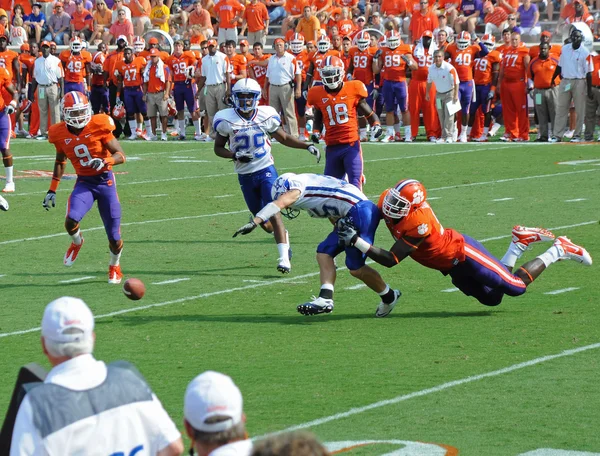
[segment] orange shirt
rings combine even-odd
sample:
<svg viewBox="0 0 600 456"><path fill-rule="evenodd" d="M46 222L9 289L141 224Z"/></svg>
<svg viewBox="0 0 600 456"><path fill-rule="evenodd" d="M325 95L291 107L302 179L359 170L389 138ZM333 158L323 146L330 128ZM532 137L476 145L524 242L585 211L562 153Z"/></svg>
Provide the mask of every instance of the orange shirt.
<svg viewBox="0 0 600 456"><path fill-rule="evenodd" d="M91 30L93 27L93 18L89 11L84 9L81 13L74 11L71 17L71 23L74 27L74 30L79 31L83 29L87 25Z"/></svg>
<svg viewBox="0 0 600 456"><path fill-rule="evenodd" d="M347 54L343 52L340 52L340 58L342 61L344 65L345 70L344 75L344 80L346 80L346 76L348 68L349 68L350 62L352 58L349 52L348 54Z"/></svg>
<svg viewBox="0 0 600 456"><path fill-rule="evenodd" d="M329 56L333 56L340 57L339 51L334 50L330 50L325 53L320 53L318 50L313 52L313 53L309 58L309 63L312 63L313 67L313 81L321 81L321 76L318 70L322 61L326 59Z"/></svg>
<svg viewBox="0 0 600 456"><path fill-rule="evenodd" d="M552 44L550 50L550 57L553 57L558 60L560 57L562 50L562 45ZM540 50L540 45L534 45L536 46L532 46L529 50L529 56L530 56L532 60L537 57L539 56Z"/></svg>
<svg viewBox="0 0 600 456"><path fill-rule="evenodd" d="M300 15L304 12L303 11L304 6L308 6L308 4L307 0L286 0L284 7L287 12L291 15Z"/></svg>
<svg viewBox="0 0 600 456"><path fill-rule="evenodd" d="M382 53L380 57L382 64L381 73L381 77L383 80L396 81L406 81L406 64L402 57L405 54L412 54L411 49L409 45L405 44L401 44L396 49L384 48L382 49Z"/></svg>
<svg viewBox="0 0 600 456"><path fill-rule="evenodd" d="M304 49L299 53L298 54L292 53L292 54L296 59L298 65L301 68L302 72L301 76L303 81L307 80L306 79L306 74L310 64L310 57L308 52Z"/></svg>
<svg viewBox="0 0 600 456"><path fill-rule="evenodd" d="M23 69L27 69L27 77L23 83L24 84L26 83L33 73L34 64L36 57L29 54L21 53L23 54L19 54L18 59L21 64L21 75Z"/></svg>
<svg viewBox="0 0 600 456"><path fill-rule="evenodd" d="M515 82L521 80L525 80L527 77L524 59L529 56L529 51L524 45L517 48L512 47L505 52L503 56L501 65L504 70L504 79L508 82Z"/></svg>
<svg viewBox="0 0 600 456"><path fill-rule="evenodd" d="M247 5L243 15L247 23L248 31L252 33L266 29L266 23L269 19L268 11L266 7L263 3L259 1L254 6L251 2Z"/></svg>
<svg viewBox="0 0 600 456"><path fill-rule="evenodd" d="M597 87L600 86L600 54L593 56L591 55L587 58L591 60L592 76L592 85Z"/></svg>
<svg viewBox="0 0 600 456"><path fill-rule="evenodd" d="M0 110L4 110L7 104L7 99L9 104L13 98L5 89L12 85L12 79L9 73L6 68L0 68L0 88L2 88L2 92L7 94L6 100L3 97L0 97Z"/></svg>
<svg viewBox="0 0 600 456"><path fill-rule="evenodd" d="M399 221L382 216L393 238L397 241L402 239L409 245L413 246L411 239L424 239L410 255L413 260L426 267L445 272L451 269L455 264L456 260L465 261L464 244L464 237L458 232L452 229L446 229L441 225L429 204L425 202L418 207L410 211L408 215ZM385 190L379 198L378 206L381 210L384 199L389 190Z"/></svg>
<svg viewBox="0 0 600 456"><path fill-rule="evenodd" d="M424 52L417 56L415 53L415 50L413 50L413 57L418 66L418 70L412 70L412 80L423 82L427 82L429 66L433 64L433 55L429 53L429 49L423 49Z"/></svg>
<svg viewBox="0 0 600 456"><path fill-rule="evenodd" d="M114 51L109 53L104 62L103 67L103 71L108 74L108 81L112 82L115 86L119 83L115 72L117 65L123 62L124 56L124 52L118 52Z"/></svg>
<svg viewBox="0 0 600 456"><path fill-rule="evenodd" d="M366 85L372 84L374 77L372 68L373 64L373 54L370 48L368 48L364 51L360 51L357 47L351 47L349 53L353 67L353 71L352 75L353 79L361 81Z"/></svg>
<svg viewBox="0 0 600 456"><path fill-rule="evenodd" d="M432 31L439 27L439 23L437 15L430 10L427 14L423 15L421 12L413 14L410 22L409 29L411 33L414 40L419 39L422 35L424 31Z"/></svg>
<svg viewBox="0 0 600 456"><path fill-rule="evenodd" d="M96 176L102 174L106 169L97 171L87 165L91 159L96 158L106 159L112 156L110 152L106 147L107 143L114 139L113 131L115 127L113 120L108 115L102 114L97 114L92 116L91 120L83 129L79 135L74 135L69 131L65 122L58 123L51 126L48 131L48 141L55 146L57 152L65 154L67 158L71 161L77 175L84 176ZM108 165L108 170L112 169L112 165Z"/></svg>
<svg viewBox="0 0 600 456"><path fill-rule="evenodd" d="M147 89L149 93L155 93L165 91L167 82L171 80L171 72L168 66L163 66L164 78L164 82L156 76L156 67L150 66L149 72L148 74Z"/></svg>
<svg viewBox="0 0 600 456"><path fill-rule="evenodd" d="M90 53L86 51L82 51L77 55L72 54L71 50L65 50L60 53L59 57L62 63L64 71L64 78L66 82L70 82L79 83L83 82L86 75L86 64L91 63L92 57Z"/></svg>
<svg viewBox="0 0 600 456"><path fill-rule="evenodd" d="M506 13L511 14L516 14L516 10L518 9L519 5L519 0L505 0L505 2L509 4L515 11L513 12L503 5L500 6Z"/></svg>
<svg viewBox="0 0 600 456"><path fill-rule="evenodd" d="M571 16L575 16L575 9L574 4L572 1L571 3L567 3L560 13L560 18L565 19ZM583 9L584 15L590 12L584 2L583 7Z"/></svg>
<svg viewBox="0 0 600 456"><path fill-rule="evenodd" d="M320 21L315 16L311 16L308 20L303 17L298 21L298 24L295 30L297 33L301 33L305 38L305 40L315 40L321 27Z"/></svg>
<svg viewBox="0 0 600 456"><path fill-rule="evenodd" d="M476 85L488 85L492 83L492 73L493 65L501 63L501 58L500 54L497 50L493 50L484 57L476 58L474 68L474 79Z"/></svg>
<svg viewBox="0 0 600 456"><path fill-rule="evenodd" d="M336 25L338 29L340 35L347 35L351 33L354 29L355 27L353 21L349 19L343 19L338 21Z"/></svg>
<svg viewBox="0 0 600 456"><path fill-rule="evenodd" d="M247 60L243 55L239 54L235 54L231 57L228 57L230 73L235 76L239 76L247 67Z"/></svg>
<svg viewBox="0 0 600 456"><path fill-rule="evenodd" d="M143 58L147 61L149 60L149 50L143 50L136 56ZM167 52L163 51L159 51L159 58L164 62L168 61L169 55Z"/></svg>
<svg viewBox="0 0 600 456"><path fill-rule="evenodd" d="M134 17L149 16L151 11L152 7L149 0L138 0L142 7L144 11L142 13L142 9L140 9L135 1L131 1L127 6L131 9L131 16Z"/></svg>
<svg viewBox="0 0 600 456"><path fill-rule="evenodd" d="M307 103L317 109L321 111L323 118L323 123L326 129L325 138L325 142L327 146L339 144L349 144L359 140L359 131L357 117L357 106L361 99L366 98L368 94L365 86L361 81L352 81L344 82L343 87L336 94L328 93L324 86L315 86L309 89L308 94Z"/></svg>
<svg viewBox="0 0 600 456"><path fill-rule="evenodd" d="M126 63L124 60L116 64L115 69L118 72L122 79L124 87L137 87L142 85L142 74L144 69L146 65L146 60L141 57L135 57L131 63Z"/></svg>
<svg viewBox="0 0 600 456"><path fill-rule="evenodd" d="M405 13L407 9L406 0L380 0L380 10L383 15L386 16L392 15L397 16Z"/></svg>
<svg viewBox="0 0 600 456"><path fill-rule="evenodd" d="M342 7L352 7L357 5L358 4L358 0L336 0L336 4L337 4Z"/></svg>
<svg viewBox="0 0 600 456"><path fill-rule="evenodd" d="M459 50L455 42L447 47L446 51L450 56L450 63L456 68L459 79L462 82L467 82L473 80L473 68L477 54L482 50L478 45L470 45L464 50Z"/></svg>
<svg viewBox="0 0 600 456"><path fill-rule="evenodd" d="M106 58L106 55L102 52L96 52L92 59L92 66L99 65L99 67L102 71ZM103 86L104 82L102 73L98 74L97 72L92 71L91 85L96 86Z"/></svg>
<svg viewBox="0 0 600 456"><path fill-rule="evenodd" d="M196 65L196 59L191 55L185 52L178 56L174 54L169 57L165 63L170 69L172 73L172 77L174 82L186 81L186 71L187 67Z"/></svg>
<svg viewBox="0 0 600 456"><path fill-rule="evenodd" d="M268 54L263 54L262 58L258 58L254 57L251 61L248 62L248 66L252 69L254 75L254 79L258 82L261 87L264 87L266 76L267 67L263 66L257 65L257 62L267 60L272 56ZM299 54L295 55L298 62L301 60L298 58Z"/></svg>
<svg viewBox="0 0 600 456"><path fill-rule="evenodd" d="M546 89L552 87L552 77L556 68L558 65L558 60L552 57L548 57L547 59L543 60L538 57L530 61L529 72L533 79L534 88L539 89Z"/></svg>
<svg viewBox="0 0 600 456"><path fill-rule="evenodd" d="M495 49L500 53L501 57L505 54L507 50L509 50L512 46L510 43L508 44L502 44Z"/></svg>
<svg viewBox="0 0 600 456"><path fill-rule="evenodd" d="M233 29L237 25L230 23L235 17L238 13L244 10L244 7L240 4L238 0L222 0L214 6L214 12L219 20L219 27L226 29Z"/></svg>
<svg viewBox="0 0 600 456"><path fill-rule="evenodd" d="M7 49L6 51L0 53L0 67L6 68L12 80L14 80L13 61L18 60L19 55L15 52L11 50Z"/></svg>
<svg viewBox="0 0 600 456"><path fill-rule="evenodd" d="M311 4L316 11L320 11L321 10L327 5L328 1L329 0L311 0L310 4ZM331 9L331 8L332 7L328 8Z"/></svg>

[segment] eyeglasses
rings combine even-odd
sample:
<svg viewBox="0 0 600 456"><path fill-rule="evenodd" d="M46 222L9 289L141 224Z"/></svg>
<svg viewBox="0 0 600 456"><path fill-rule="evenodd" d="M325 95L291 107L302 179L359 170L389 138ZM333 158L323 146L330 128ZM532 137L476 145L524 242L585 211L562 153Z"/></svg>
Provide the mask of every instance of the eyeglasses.
<svg viewBox="0 0 600 456"><path fill-rule="evenodd" d="M428 2L420 2L420 5L428 5Z"/></svg>
<svg viewBox="0 0 600 456"><path fill-rule="evenodd" d="M207 47L201 47L201 50L206 50L209 48Z"/></svg>

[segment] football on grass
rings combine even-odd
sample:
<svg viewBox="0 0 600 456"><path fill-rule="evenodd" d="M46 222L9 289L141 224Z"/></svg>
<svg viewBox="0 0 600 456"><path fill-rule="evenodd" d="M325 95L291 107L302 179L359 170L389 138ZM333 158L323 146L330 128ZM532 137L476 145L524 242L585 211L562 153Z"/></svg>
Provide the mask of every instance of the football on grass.
<svg viewBox="0 0 600 456"><path fill-rule="evenodd" d="M145 287L144 283L140 280L135 278L131 278L126 280L123 286L123 292L128 299L135 300L139 300L144 296L145 292Z"/></svg>

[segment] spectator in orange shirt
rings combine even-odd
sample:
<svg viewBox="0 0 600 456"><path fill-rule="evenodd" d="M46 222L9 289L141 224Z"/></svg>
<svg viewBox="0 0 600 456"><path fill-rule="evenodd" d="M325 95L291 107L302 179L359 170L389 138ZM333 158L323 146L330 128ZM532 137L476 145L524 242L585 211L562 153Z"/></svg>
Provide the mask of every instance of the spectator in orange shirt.
<svg viewBox="0 0 600 456"><path fill-rule="evenodd" d="M303 13L304 7L309 3L305 0L286 0L285 5L285 9L288 15L284 20L282 24L282 34L285 35L289 29L293 29L296 21L299 20Z"/></svg>
<svg viewBox="0 0 600 456"><path fill-rule="evenodd" d="M243 36L247 27L248 31L248 41L253 44L260 42L264 46L266 43L266 38L269 25L269 14L265 4L256 0L251 0L250 4L247 5L242 17L243 19L241 33Z"/></svg>
<svg viewBox="0 0 600 456"><path fill-rule="evenodd" d="M193 9L187 17L187 25L189 25L192 33L201 34L207 39L212 38L214 34L214 30L211 21L210 13L202 7L200 0L194 0Z"/></svg>
<svg viewBox="0 0 600 456"><path fill-rule="evenodd" d="M240 50L239 55L245 56L247 63L254 59L254 55L249 51L249 43L247 40L243 39L239 41L239 46Z"/></svg>
<svg viewBox="0 0 600 456"><path fill-rule="evenodd" d="M243 14L244 8L238 0L221 0L213 7L219 24L218 38L218 42L221 43L231 40L237 45L238 38L237 25Z"/></svg>
<svg viewBox="0 0 600 456"><path fill-rule="evenodd" d="M500 33L507 25L508 14L504 9L499 7L497 8L494 7L491 1L487 0L484 4L483 9L484 14L485 31L486 34L499 35Z"/></svg>
<svg viewBox="0 0 600 456"><path fill-rule="evenodd" d="M93 22L93 18L90 12L85 9L82 0L76 0L76 11L72 14L70 23L71 31L71 37L78 36L82 39L88 41L92 34Z"/></svg>
<svg viewBox="0 0 600 456"><path fill-rule="evenodd" d="M354 30L354 22L352 21L352 17L350 12L348 8L345 7L341 9L341 18L336 25L338 29L339 34L343 36L348 35Z"/></svg>
<svg viewBox="0 0 600 456"><path fill-rule="evenodd" d="M519 0L498 0L497 5L499 7L505 10L507 14L516 14L518 6L519 6Z"/></svg>
<svg viewBox="0 0 600 456"><path fill-rule="evenodd" d="M320 22L315 15L310 5L305 5L303 11L303 16L298 22L296 29L295 29L297 33L301 33L305 38L305 40L312 40L316 41L318 37L319 32L321 28Z"/></svg>
<svg viewBox="0 0 600 456"><path fill-rule="evenodd" d="M134 27L135 35L142 36L147 28L151 27L150 13L152 8L149 0L130 0L129 7L131 11L132 21Z"/></svg>
<svg viewBox="0 0 600 456"><path fill-rule="evenodd" d="M90 39L91 44L92 42L93 44L96 38L102 38L105 32L109 31L113 21L112 18L112 12L107 6L104 0L97 0L96 5L96 10L92 13L93 19L93 29L94 31Z"/></svg>
<svg viewBox="0 0 600 456"><path fill-rule="evenodd" d="M311 0L311 5L313 9L314 14L316 15L322 12L328 12L332 7L332 0Z"/></svg>
<svg viewBox="0 0 600 456"><path fill-rule="evenodd" d="M438 28L439 24L437 16L434 12L429 9L429 0L419 0L420 7L420 11L412 16L409 27L409 42L411 43L422 36L424 31L429 31L433 32L434 29Z"/></svg>
<svg viewBox="0 0 600 456"><path fill-rule="evenodd" d="M573 12L568 17L563 18L561 14L561 19L557 27L557 31L575 22L585 22L593 31L594 22L594 18L584 7L582 0L573 0L572 4L573 6Z"/></svg>

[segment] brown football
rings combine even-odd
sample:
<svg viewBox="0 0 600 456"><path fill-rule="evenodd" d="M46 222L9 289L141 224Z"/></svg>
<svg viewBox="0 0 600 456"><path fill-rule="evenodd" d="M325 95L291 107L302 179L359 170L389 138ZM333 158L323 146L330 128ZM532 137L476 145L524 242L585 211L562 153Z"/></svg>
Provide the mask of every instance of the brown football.
<svg viewBox="0 0 600 456"><path fill-rule="evenodd" d="M146 289L144 283L139 279L135 278L131 278L126 280L123 286L123 292L128 299L135 300L140 300L144 295Z"/></svg>

